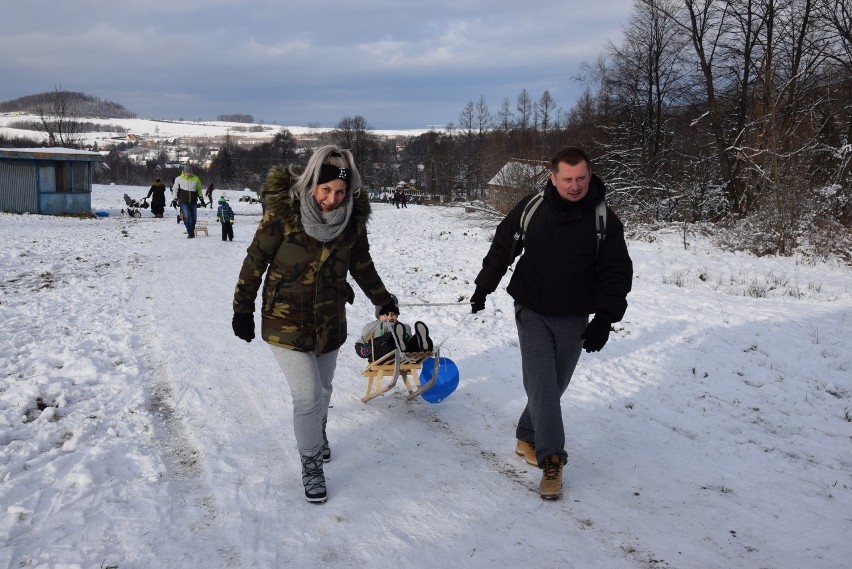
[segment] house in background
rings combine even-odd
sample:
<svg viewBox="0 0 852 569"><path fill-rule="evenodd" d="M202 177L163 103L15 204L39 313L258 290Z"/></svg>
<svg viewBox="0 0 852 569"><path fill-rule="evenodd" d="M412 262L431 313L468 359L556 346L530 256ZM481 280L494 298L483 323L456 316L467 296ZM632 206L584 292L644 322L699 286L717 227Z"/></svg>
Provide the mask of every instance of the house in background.
<svg viewBox="0 0 852 569"><path fill-rule="evenodd" d="M550 162L519 159L510 159L487 184L488 190L487 202L490 206L503 213L508 213L524 196L542 190L550 174Z"/></svg>
<svg viewBox="0 0 852 569"><path fill-rule="evenodd" d="M13 213L58 214L69 214L90 213L93 168L96 162L102 162L103 158L98 152L54 147L50 148L0 148L0 211Z"/></svg>

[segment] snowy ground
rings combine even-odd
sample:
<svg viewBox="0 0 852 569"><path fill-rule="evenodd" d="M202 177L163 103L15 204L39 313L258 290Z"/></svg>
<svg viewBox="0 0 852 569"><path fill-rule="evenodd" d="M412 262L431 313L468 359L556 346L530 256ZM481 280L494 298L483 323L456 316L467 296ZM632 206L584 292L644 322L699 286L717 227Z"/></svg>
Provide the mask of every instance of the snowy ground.
<svg viewBox="0 0 852 569"><path fill-rule="evenodd" d="M679 231L661 231L629 242L637 273L626 318L601 354L584 354L563 402L569 459L563 500L542 502L535 491L541 474L513 453L515 423L524 403L516 336L505 281L480 315L468 316L467 300L496 220L450 208L375 205L370 238L377 264L390 290L399 296L403 321L424 320L462 374L458 390L442 403L406 402L402 388L364 404L362 367L349 341L339 356L329 428L334 460L326 466L330 500L319 506L304 502L292 432L289 392L266 344L239 342L230 331L232 290L260 211L230 195L237 214L234 243L222 243L210 209L211 235L187 241L170 208L163 220L119 218L124 192L141 199L147 187L95 186L92 207L112 214L96 220L0 214L0 468L0 568L215 568L332 567L755 568L847 568L852 554L852 272L847 266L722 253L696 234L685 251ZM373 308L360 291L349 312L351 333L371 318ZM459 302L457 306L413 306Z"/></svg>

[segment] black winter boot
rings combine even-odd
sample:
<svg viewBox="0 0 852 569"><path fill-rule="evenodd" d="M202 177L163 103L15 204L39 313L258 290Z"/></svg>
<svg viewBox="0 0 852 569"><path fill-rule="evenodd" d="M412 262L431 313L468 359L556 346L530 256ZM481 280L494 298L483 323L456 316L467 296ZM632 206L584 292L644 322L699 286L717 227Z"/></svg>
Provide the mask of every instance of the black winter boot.
<svg viewBox="0 0 852 569"><path fill-rule="evenodd" d="M322 451L321 449L312 455L301 455L302 473L302 479L305 490L305 497L308 502L315 503L324 503L327 499L327 495L323 467Z"/></svg>
<svg viewBox="0 0 852 569"><path fill-rule="evenodd" d="M414 335L417 339L420 351L429 352L433 351L433 343L429 333L428 328L424 322L417 321L414 327L415 331Z"/></svg>
<svg viewBox="0 0 852 569"><path fill-rule="evenodd" d="M405 338L405 329L403 323L398 322L393 325L390 331L395 337L395 345L400 351L404 352L407 348Z"/></svg>

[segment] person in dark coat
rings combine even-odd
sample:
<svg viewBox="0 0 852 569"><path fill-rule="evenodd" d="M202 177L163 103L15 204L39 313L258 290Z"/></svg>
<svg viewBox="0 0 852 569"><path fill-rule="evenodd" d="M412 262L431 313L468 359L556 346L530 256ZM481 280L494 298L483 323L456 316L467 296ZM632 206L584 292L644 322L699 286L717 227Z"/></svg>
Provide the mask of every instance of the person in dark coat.
<svg viewBox="0 0 852 569"><path fill-rule="evenodd" d="M495 290L516 255L523 251L506 290L513 299L522 363L523 382L528 401L518 421L516 451L529 463L544 469L539 491L542 498L555 499L561 495L563 466L567 460L560 399L567 388L582 351L593 352L601 350L607 342L612 324L621 320L627 308L626 296L631 289L633 271L624 236L624 226L612 210L606 209L606 234L598 249L595 208L605 197L605 185L592 171L591 163L585 152L577 148L565 148L552 157L550 175L541 205L532 216L519 247L512 247L523 211L533 195L523 198L498 226L492 244L475 281L476 289L470 300L473 314L484 309L486 296Z"/></svg>
<svg viewBox="0 0 852 569"><path fill-rule="evenodd" d="M151 212L155 218L164 218L165 200L165 186L158 177L150 188L148 193L146 199L151 198Z"/></svg>

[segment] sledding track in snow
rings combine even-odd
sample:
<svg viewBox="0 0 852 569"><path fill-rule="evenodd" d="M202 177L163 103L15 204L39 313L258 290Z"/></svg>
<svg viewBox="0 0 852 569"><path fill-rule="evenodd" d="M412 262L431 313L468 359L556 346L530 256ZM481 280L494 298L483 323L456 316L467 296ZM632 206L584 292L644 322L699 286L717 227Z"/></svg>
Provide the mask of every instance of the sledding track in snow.
<svg viewBox="0 0 852 569"><path fill-rule="evenodd" d="M420 548L450 543L448 556L469 555L481 562L516 558L519 563L527 554L522 541L508 552L497 545L503 539L496 536L471 549L465 535L471 528L468 524L484 515L508 531L515 523L502 520L517 508L543 507L537 493L538 472L527 472L508 446L502 456L476 442L474 434L451 429L438 410L420 399L409 403L396 391L366 404L361 403L363 361L353 356L349 341L340 353L328 429L334 458L326 467L330 498L317 516L317 506L306 504L301 497L298 457L292 436L290 400L287 387L267 347L259 338L248 344L235 338L224 348L218 338L230 328L230 301L240 264L250 237L249 223L237 224L237 242L223 243L215 236L187 240L174 224L150 221L137 225L157 258L142 278L137 297L148 314L141 337L148 338L145 360L151 362L152 403L163 420L163 446L168 452L174 500L193 507L183 515L192 532L212 541L221 540L221 566L238 566L242 563L275 564L301 543L313 543L318 549L307 558L323 561L346 558L365 565L391 553L384 542L397 542L403 549L392 555L416 566ZM399 275L383 271L395 234L380 222L371 226L372 251L390 290L408 295ZM358 300L349 312L350 338L369 317L372 309L358 290ZM424 313L437 340L463 315L452 306L436 320ZM620 560L613 566L636 567L634 560L605 538L593 549ZM412 472L405 459L412 453L433 457L430 472ZM548 505L538 515L553 516L553 528L563 525L561 506ZM455 496L471 492L480 494L474 510L460 505ZM351 529L326 534L324 528L329 516ZM281 511L295 517L301 532L292 533L293 518L279 531ZM446 530L439 535L422 535L424 527L434 528L439 518ZM433 280L443 289L455 276L450 272ZM497 434L510 442L513 431L507 419L505 431ZM590 524L577 521L574 525L588 535ZM384 529L351 531L352 525ZM379 507L379 511L363 510L363 503ZM216 421L216 430L204 428L208 421Z"/></svg>

